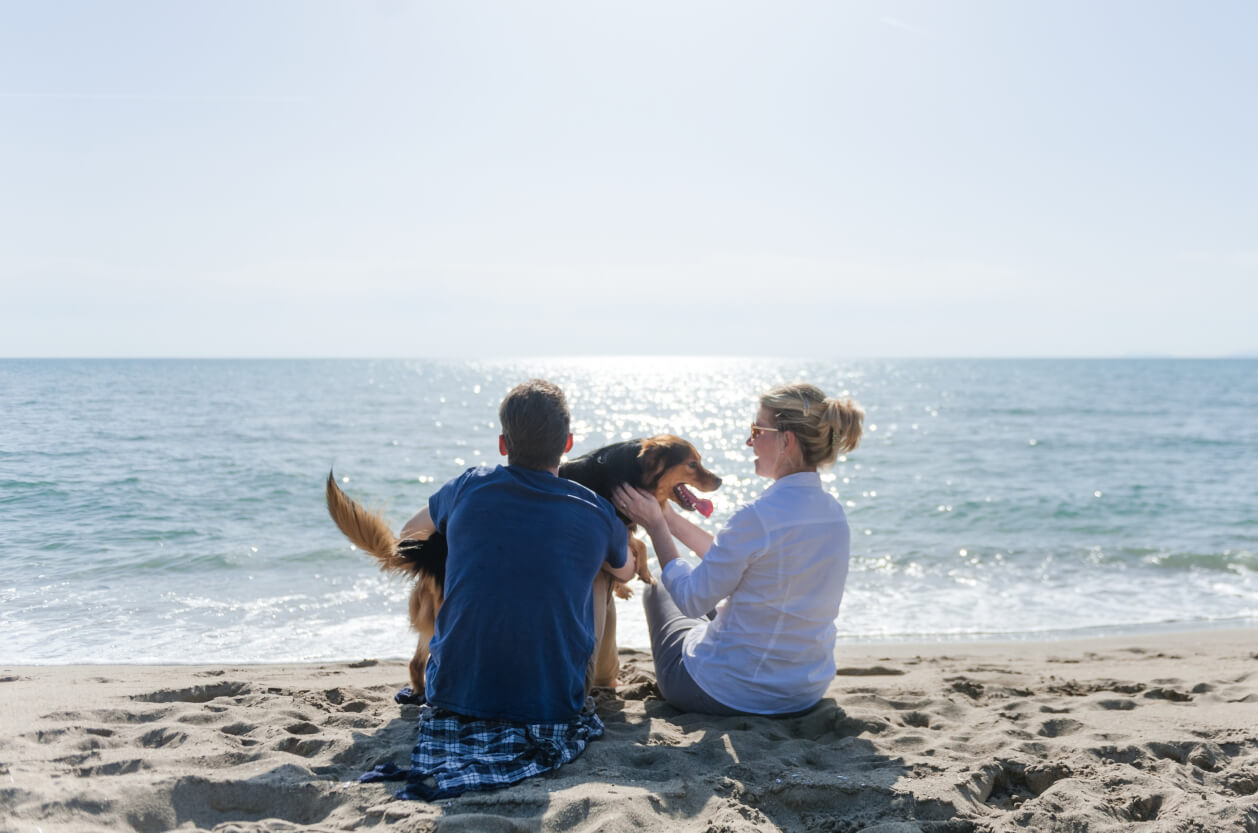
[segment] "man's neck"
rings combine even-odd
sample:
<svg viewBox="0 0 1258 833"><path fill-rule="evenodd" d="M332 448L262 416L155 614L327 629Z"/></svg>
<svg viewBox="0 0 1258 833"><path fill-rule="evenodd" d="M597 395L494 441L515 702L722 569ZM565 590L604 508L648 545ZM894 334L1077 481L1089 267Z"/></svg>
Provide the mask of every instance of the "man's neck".
<svg viewBox="0 0 1258 833"><path fill-rule="evenodd" d="M508 457L508 464L516 467L541 472L547 472L558 477L558 466L542 468L536 468L522 465L514 462Z"/></svg>

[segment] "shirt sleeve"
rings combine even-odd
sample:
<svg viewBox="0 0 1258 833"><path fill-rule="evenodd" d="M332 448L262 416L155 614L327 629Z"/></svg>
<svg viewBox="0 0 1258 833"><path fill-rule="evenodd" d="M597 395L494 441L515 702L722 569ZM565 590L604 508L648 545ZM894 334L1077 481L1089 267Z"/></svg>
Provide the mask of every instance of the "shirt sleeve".
<svg viewBox="0 0 1258 833"><path fill-rule="evenodd" d="M753 507L745 506L734 514L717 536L700 563L695 567L679 558L664 567L661 574L662 581L680 610L688 616L697 618L704 615L734 591L751 561L764 552L767 536L763 524Z"/></svg>
<svg viewBox="0 0 1258 833"><path fill-rule="evenodd" d="M445 536L448 522L459 492L464 482L474 470L473 469L447 482L427 500L430 516L438 532Z"/></svg>
<svg viewBox="0 0 1258 833"><path fill-rule="evenodd" d="M625 565L627 559L628 537L627 527L613 514L611 521L612 531L606 561L613 568L619 568Z"/></svg>

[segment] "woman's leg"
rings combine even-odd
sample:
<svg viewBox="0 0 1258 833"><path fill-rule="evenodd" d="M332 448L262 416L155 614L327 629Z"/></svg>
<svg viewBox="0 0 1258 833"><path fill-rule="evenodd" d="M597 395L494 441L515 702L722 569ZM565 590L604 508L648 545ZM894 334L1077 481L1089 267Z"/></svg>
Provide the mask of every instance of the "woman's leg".
<svg viewBox="0 0 1258 833"><path fill-rule="evenodd" d="M664 698L672 705L680 710L715 715L737 715L743 713L725 706L702 690L689 675L683 663L683 645L687 632L704 621L687 617L679 610L661 583L644 587L643 601L656 671L657 683Z"/></svg>

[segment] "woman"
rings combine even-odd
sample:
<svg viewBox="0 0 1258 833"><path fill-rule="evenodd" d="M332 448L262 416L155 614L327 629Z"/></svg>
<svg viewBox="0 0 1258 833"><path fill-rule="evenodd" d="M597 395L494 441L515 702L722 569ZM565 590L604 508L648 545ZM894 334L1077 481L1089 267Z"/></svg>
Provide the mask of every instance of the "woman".
<svg viewBox="0 0 1258 833"><path fill-rule="evenodd" d="M746 444L755 451L755 472L774 481L757 500L738 509L715 538L669 509L663 510L647 492L623 486L615 493L616 506L648 531L660 563L662 586L646 587L644 603L660 691L679 710L721 715L792 715L809 710L819 701L834 677L835 625L848 568L850 533L842 505L823 488L817 470L858 445L864 412L850 400L829 399L814 385L798 383L779 387L763 395ZM696 568L680 559L672 537L676 536L703 560Z"/></svg>

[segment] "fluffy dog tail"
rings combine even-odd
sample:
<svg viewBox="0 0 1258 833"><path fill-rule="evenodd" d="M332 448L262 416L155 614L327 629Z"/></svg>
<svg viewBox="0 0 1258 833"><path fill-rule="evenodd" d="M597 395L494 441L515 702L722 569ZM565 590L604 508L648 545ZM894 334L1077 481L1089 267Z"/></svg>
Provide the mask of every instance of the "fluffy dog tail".
<svg viewBox="0 0 1258 833"><path fill-rule="evenodd" d="M424 569L415 560L400 553L398 546L399 542L387 523L379 513L372 513L345 494L336 483L334 474L330 471L326 486L326 500L329 513L340 530L353 544L378 560L381 569L387 572L397 572L415 576Z"/></svg>

